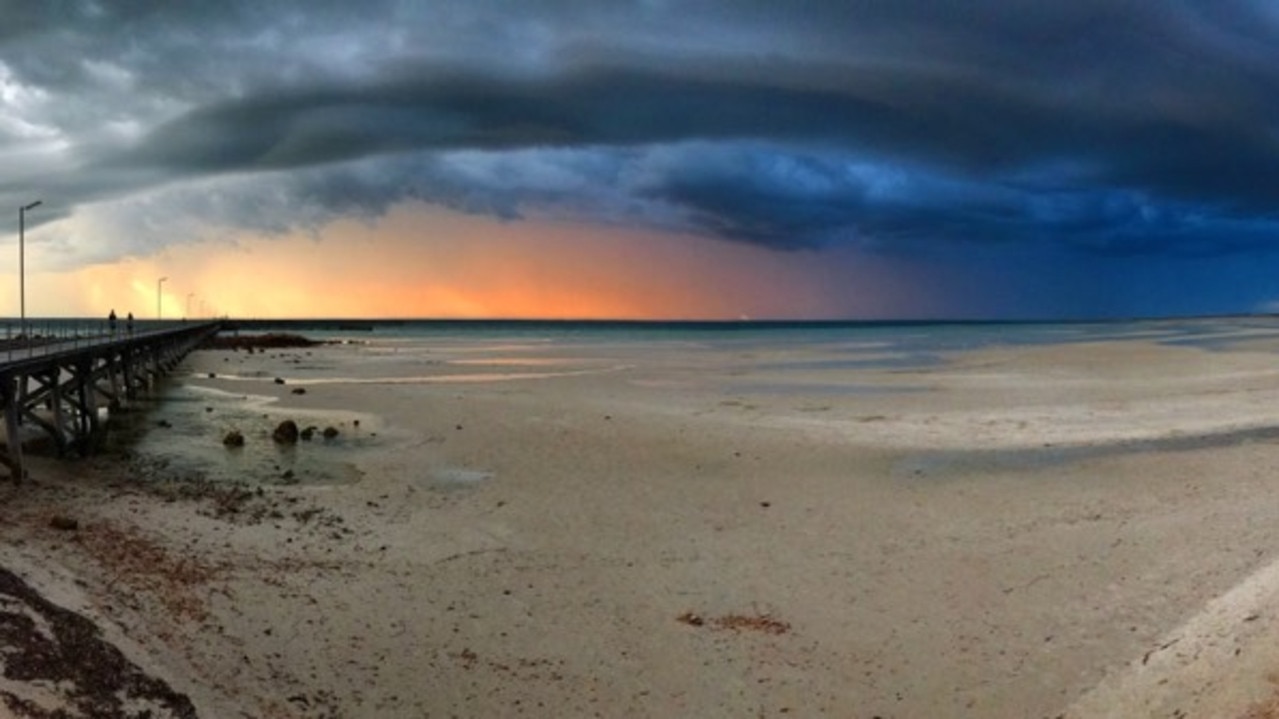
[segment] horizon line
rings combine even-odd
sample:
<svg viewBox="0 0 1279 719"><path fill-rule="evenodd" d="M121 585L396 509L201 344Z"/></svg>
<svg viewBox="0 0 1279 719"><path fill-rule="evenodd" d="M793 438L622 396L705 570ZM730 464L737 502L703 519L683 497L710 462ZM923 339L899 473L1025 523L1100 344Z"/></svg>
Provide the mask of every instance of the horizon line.
<svg viewBox="0 0 1279 719"><path fill-rule="evenodd" d="M337 316L241 317L230 315L211 317L134 317L137 323L220 321L262 324L274 322L290 323L313 322L331 324L390 323L466 323L545 324L554 323L577 324L732 324L828 324L952 324L975 323L1000 324L1073 323L1118 323L1125 322L1260 318L1279 318L1279 312L1228 312L1220 313L1113 316L1015 317L918 317L880 318L744 317L735 318L717 317L652 318L548 317L413 317L391 316ZM26 323L79 321L84 322L107 321L107 317L62 315L58 316L26 317ZM18 317L0 317L0 325L17 324L23 321Z"/></svg>

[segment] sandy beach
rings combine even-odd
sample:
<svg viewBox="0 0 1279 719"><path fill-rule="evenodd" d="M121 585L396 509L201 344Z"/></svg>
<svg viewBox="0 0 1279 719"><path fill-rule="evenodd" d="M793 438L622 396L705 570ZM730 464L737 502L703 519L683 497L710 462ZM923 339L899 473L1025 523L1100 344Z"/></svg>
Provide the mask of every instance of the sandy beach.
<svg viewBox="0 0 1279 719"><path fill-rule="evenodd" d="M978 717L1267 717L1279 678L1279 341L1263 332L1219 348L1172 346L1144 339L988 348L949 354L935 365L838 368L828 347L679 342L511 345L457 341L425 356L371 343L254 352L198 351L170 381L209 405L163 427L148 414L146 441L200 443L212 455L246 450L242 485L193 479L188 471L121 448L87 460L34 459L29 484L0 486L0 567L17 579L0 585L0 716L63 716L336 717L656 717L689 716ZM58 609L92 622L121 676L147 677L148 692L87 700L75 678L13 677L16 635L30 643L75 622ZM338 433L279 449L269 433L284 418ZM230 428L244 433L245 450L221 446ZM307 456L352 470L321 475ZM116 702L111 713L90 714L91 701ZM20 584L53 607L24 598Z"/></svg>

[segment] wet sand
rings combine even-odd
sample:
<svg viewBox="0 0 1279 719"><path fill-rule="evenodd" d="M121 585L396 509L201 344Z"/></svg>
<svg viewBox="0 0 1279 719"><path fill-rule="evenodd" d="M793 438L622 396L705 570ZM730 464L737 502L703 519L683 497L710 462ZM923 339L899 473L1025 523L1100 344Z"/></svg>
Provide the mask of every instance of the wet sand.
<svg viewBox="0 0 1279 719"><path fill-rule="evenodd" d="M685 343L518 347L450 346L429 357L356 345L253 353L196 352L179 381L219 391L273 396L245 442L270 442L266 427L291 415L337 426L362 476L353 483L262 476L262 491L191 484L116 456L66 463L37 460L32 485L0 487L2 565L55 604L90 619L138 670L188 698L200 717L641 716L1082 717L1241 716L1273 695L1279 648L1279 363L1266 339L1227 352L1132 341L993 349L954 355L936 366L840 369L829 348L717 348ZM66 705L66 699L31 682L0 679L0 695ZM199 440L217 444L225 428L211 415ZM49 526L54 515L77 520L74 531Z"/></svg>

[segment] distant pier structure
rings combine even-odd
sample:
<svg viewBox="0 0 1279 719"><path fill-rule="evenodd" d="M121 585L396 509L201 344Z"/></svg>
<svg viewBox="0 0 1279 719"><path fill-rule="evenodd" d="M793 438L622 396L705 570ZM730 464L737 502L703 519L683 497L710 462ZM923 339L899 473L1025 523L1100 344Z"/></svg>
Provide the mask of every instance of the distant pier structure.
<svg viewBox="0 0 1279 719"><path fill-rule="evenodd" d="M131 333L107 332L93 336L36 340L24 338L0 344L0 408L3 412L5 440L0 462L7 469L9 478L19 483L26 475L23 458L23 444L34 432L47 435L60 455L90 453L101 430L100 407L109 411L125 406L175 367L191 350L223 328L221 321L180 325Z"/></svg>

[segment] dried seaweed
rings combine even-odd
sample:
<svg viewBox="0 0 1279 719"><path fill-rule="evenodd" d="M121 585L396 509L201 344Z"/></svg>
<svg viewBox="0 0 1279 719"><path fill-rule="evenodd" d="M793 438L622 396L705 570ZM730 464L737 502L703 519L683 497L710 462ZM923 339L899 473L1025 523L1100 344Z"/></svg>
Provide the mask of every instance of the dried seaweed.
<svg viewBox="0 0 1279 719"><path fill-rule="evenodd" d="M198 715L189 698L173 690L161 679L148 675L126 658L120 650L103 639L96 625L85 617L49 602L15 574L0 568L0 649L4 678L22 682L39 682L50 687L56 687L67 703L67 707L51 710L43 708L10 692L0 691L0 702L15 715L37 719L78 716L111 719L169 716L179 719L194 719Z"/></svg>

